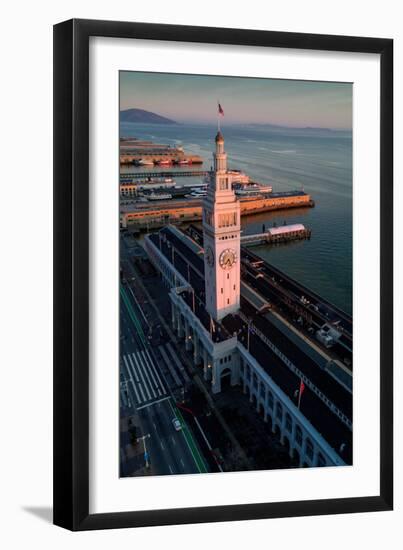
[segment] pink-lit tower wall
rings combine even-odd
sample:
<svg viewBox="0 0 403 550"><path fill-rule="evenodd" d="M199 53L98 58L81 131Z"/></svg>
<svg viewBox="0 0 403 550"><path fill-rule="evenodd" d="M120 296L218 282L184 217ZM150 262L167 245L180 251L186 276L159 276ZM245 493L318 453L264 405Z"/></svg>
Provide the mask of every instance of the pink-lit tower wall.
<svg viewBox="0 0 403 550"><path fill-rule="evenodd" d="M205 301L206 309L214 320L220 320L228 314L236 312L240 305L240 205L232 188L231 178L227 172L227 155L224 149L224 139L222 134L219 130L215 139L216 149L214 155L214 169L211 175L206 198L203 204L204 263L205 267Z"/></svg>

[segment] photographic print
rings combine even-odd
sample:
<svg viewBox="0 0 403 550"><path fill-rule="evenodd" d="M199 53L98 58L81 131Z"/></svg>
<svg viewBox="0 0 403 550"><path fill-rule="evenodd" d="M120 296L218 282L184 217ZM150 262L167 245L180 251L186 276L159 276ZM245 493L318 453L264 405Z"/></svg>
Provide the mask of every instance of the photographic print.
<svg viewBox="0 0 403 550"><path fill-rule="evenodd" d="M352 431L353 392L352 245L352 83L124 71L120 72L119 202L120 278L120 443L120 477L218 473L277 469L348 466L353 464Z"/></svg>

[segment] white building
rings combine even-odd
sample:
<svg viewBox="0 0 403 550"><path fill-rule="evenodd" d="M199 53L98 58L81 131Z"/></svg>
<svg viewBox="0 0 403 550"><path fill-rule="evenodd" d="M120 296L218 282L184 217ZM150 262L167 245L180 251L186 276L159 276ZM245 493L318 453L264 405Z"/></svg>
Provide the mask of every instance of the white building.
<svg viewBox="0 0 403 550"><path fill-rule="evenodd" d="M210 384L213 393L220 393L224 384L240 385L257 411L270 426L272 431L279 433L281 443L286 446L291 457L296 457L300 466L338 466L346 464L338 453L301 412L295 403L279 386L249 351L249 345L238 340L237 334L223 334L225 328L218 323L214 330L219 332L212 338L212 332L195 312L194 302L195 292L189 282L189 275L182 274L175 268L173 260L176 255L181 255L181 261L187 263L186 253L173 250L173 245L169 247L171 254L167 257L161 249L162 235L145 236L145 246L149 259L160 273L165 283L170 289L169 293L171 304L171 325L177 336L184 339L187 351L192 351L195 366L199 367L205 380ZM215 167L203 209L204 252L204 274L193 265L193 269L201 279L205 276L205 308L212 318L218 321L230 313L236 313L240 306L240 209L227 175L223 136L219 131L216 137ZM189 241L188 249L197 245L184 234L180 242ZM172 227L167 229L176 239L178 230ZM330 415L336 413L331 409L333 405L326 397ZM193 308L189 303L188 296L193 296ZM339 416L341 422L348 425L348 420ZM203 249L199 248L196 254L202 256ZM285 357L280 358L284 363L291 362ZM257 329L251 324L248 329L252 331ZM239 311L239 318L244 318L243 314Z"/></svg>
<svg viewBox="0 0 403 550"><path fill-rule="evenodd" d="M228 314L236 312L239 308L240 302L240 205L232 188L231 181L227 169L227 156L224 150L224 137L219 131L215 137L216 149L214 156L214 170L211 175L207 195L203 204L203 217L205 280L206 308L214 320L220 320Z"/></svg>

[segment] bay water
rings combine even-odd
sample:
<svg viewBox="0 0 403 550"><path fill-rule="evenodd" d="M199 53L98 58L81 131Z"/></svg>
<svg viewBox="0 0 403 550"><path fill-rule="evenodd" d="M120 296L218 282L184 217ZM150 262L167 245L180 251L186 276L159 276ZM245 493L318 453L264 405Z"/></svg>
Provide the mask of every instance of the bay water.
<svg viewBox="0 0 403 550"><path fill-rule="evenodd" d="M302 223L313 231L311 239L273 246L267 245L253 247L254 252L349 314L352 311L352 132L309 128L297 129L259 125L228 125L221 123L221 130L224 136L229 168L242 170L250 176L253 181L273 185L273 191L304 190L311 195L315 203L315 208L302 208L269 212L242 218L242 232L246 234L261 232L264 223L266 230L274 224ZM214 139L218 129L215 125L187 124L161 125L151 124L121 123L121 136L131 137L184 147L185 152L200 155L204 161L203 166L182 167L181 170L201 169L208 170L213 164ZM158 171L157 167L147 167L123 166L121 172ZM176 179L178 186L190 180L201 181L202 178L187 178L181 177Z"/></svg>

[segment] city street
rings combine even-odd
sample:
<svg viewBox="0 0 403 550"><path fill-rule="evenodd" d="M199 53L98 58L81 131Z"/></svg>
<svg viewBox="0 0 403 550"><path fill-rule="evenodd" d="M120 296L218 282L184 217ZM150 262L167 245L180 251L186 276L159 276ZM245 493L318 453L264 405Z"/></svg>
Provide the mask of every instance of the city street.
<svg viewBox="0 0 403 550"><path fill-rule="evenodd" d="M137 444L143 446L145 462L149 462L150 471L155 475L208 472L208 467L189 428L185 422L172 397L172 383L162 370L161 360L157 360L151 325L136 298L135 294L128 284L122 284L120 290L120 309L121 313L120 342L121 399L129 400L137 415L141 433L136 434L138 439ZM165 358L174 364L177 359L171 355L175 352L166 344L160 344L157 349L164 354ZM173 422L176 417L180 423L180 429L176 429Z"/></svg>

